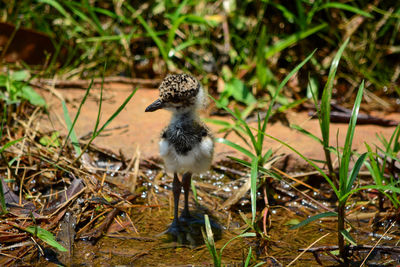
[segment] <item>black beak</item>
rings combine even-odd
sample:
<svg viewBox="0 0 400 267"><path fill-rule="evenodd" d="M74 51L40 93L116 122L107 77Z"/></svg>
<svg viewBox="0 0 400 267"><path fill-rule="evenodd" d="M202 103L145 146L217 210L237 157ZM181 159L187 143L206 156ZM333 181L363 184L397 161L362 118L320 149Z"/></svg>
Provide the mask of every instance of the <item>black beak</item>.
<svg viewBox="0 0 400 267"><path fill-rule="evenodd" d="M159 99L158 99L151 104L145 109L145 112L152 112L156 110L160 109L164 107L164 103Z"/></svg>

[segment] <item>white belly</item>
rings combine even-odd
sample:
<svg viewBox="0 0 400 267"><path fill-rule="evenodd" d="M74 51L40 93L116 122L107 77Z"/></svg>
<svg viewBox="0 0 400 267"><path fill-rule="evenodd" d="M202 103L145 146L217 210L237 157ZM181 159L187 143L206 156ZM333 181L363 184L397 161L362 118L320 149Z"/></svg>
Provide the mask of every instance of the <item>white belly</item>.
<svg viewBox="0 0 400 267"><path fill-rule="evenodd" d="M212 140L208 135L196 146L185 155L178 154L176 151L165 139L161 139L159 146L160 150L160 154L164 161L167 172L173 173L175 172L179 173L190 172L199 174L204 172L208 170L211 164L213 153L214 145Z"/></svg>

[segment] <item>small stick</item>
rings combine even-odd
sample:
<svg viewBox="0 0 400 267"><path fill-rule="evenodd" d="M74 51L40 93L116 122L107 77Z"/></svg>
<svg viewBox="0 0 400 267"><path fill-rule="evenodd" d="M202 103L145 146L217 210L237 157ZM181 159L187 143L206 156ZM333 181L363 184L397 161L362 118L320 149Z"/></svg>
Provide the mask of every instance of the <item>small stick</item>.
<svg viewBox="0 0 400 267"><path fill-rule="evenodd" d="M297 179L276 168L277 167L272 167L273 170L290 179L310 189L320 194L320 191L317 189Z"/></svg>
<svg viewBox="0 0 400 267"><path fill-rule="evenodd" d="M267 228L266 223L267 225L267 220L269 209L269 203L267 194L266 185L264 185L263 190L264 196L265 208L263 214L263 228L265 236L268 236Z"/></svg>
<svg viewBox="0 0 400 267"><path fill-rule="evenodd" d="M26 174L26 168L24 168L23 174L20 184L19 200L19 205L22 206L22 196L23 184Z"/></svg>
<svg viewBox="0 0 400 267"><path fill-rule="evenodd" d="M364 265L369 256L379 243L382 239L395 224L396 222L395 220L391 225L380 238L371 249L367 255L364 259L360 266L360 267Z"/></svg>
<svg viewBox="0 0 400 267"><path fill-rule="evenodd" d="M130 192L133 193L135 192L136 188L137 179L139 170L140 157L140 153L139 146L137 146L135 154L135 159L134 170L132 174L131 174L129 178L130 184Z"/></svg>
<svg viewBox="0 0 400 267"><path fill-rule="evenodd" d="M330 234L331 233L328 233L324 235L319 238L311 244L298 255L295 259L290 262L287 266L289 266L293 264L295 262L306 252L314 245L321 240Z"/></svg>
<svg viewBox="0 0 400 267"><path fill-rule="evenodd" d="M129 216L126 216L130 222L133 228L137 235L138 233L139 235L139 233L135 226L134 225L133 221L132 220L129 215L130 214L126 214Z"/></svg>
<svg viewBox="0 0 400 267"><path fill-rule="evenodd" d="M102 212L95 217L79 230L76 234L77 237L90 225L97 220L97 218L101 217L101 216L110 211L112 210L110 209L106 209L106 210Z"/></svg>

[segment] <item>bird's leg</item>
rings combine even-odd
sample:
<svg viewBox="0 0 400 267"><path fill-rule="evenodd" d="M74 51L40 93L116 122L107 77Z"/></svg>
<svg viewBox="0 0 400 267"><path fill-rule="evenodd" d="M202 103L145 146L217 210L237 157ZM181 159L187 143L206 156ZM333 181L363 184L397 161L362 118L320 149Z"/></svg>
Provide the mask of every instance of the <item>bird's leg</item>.
<svg viewBox="0 0 400 267"><path fill-rule="evenodd" d="M182 185L178 178L178 177L177 173L174 173L173 186L172 191L173 189L174 203L174 218L171 227L178 227L179 223L178 217L179 201L181 190Z"/></svg>
<svg viewBox="0 0 400 267"><path fill-rule="evenodd" d="M188 201L190 189L192 173L188 172L184 174L182 178L182 183L184 191L184 209L181 217L185 220L190 219L191 217L189 210L189 201Z"/></svg>

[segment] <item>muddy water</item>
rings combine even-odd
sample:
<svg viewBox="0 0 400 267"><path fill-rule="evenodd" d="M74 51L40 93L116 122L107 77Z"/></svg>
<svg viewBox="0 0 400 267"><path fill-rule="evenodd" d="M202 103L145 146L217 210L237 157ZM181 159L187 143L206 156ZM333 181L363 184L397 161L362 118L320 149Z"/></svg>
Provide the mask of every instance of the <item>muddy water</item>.
<svg viewBox="0 0 400 267"><path fill-rule="evenodd" d="M165 236L156 236L164 231L171 220L171 215L167 208L160 209L149 209L144 212L131 214L139 234L118 234L118 237L104 237L95 246L82 240L76 243L73 263L78 265L107 266L123 265L144 266L176 266L181 265L212 266L212 258L205 246L201 245L194 247L187 245L181 245L167 240ZM254 263L268 260L277 264L272 266L286 265L294 259L300 253L298 249L308 247L311 243L327 233L331 233L314 246L331 246L336 244L337 240L335 232L336 224L332 222L320 222L314 223L297 230L290 230L288 226L284 224L288 222L288 213L283 209L277 209L277 213L273 214L272 226L266 252L258 245L266 240L252 239L239 239L233 242L224 250L222 258L224 264L231 266L241 266L246 257L250 245L254 252ZM379 253L374 253L371 263L395 262L400 260L400 255L392 256ZM318 266L314 256L310 253L305 253L293 266ZM216 241L217 248L221 248L228 240L240 232L238 228L224 231L220 240ZM352 236L361 244L367 244L374 245L379 236L374 238L364 232ZM335 265L336 263L332 258L323 253L318 257L324 264ZM380 245L395 245L400 239L392 236L389 240L383 240ZM356 254L360 261L364 259L368 251ZM366 226L361 230L368 230Z"/></svg>
<svg viewBox="0 0 400 267"><path fill-rule="evenodd" d="M74 256L72 261L73 265L112 266L118 265L139 266L179 266L183 265L212 266L212 257L203 243L201 231L202 223L187 231L183 239L185 244L175 242L163 233L172 221L172 196L170 192L170 178L165 176L156 178L156 173L147 172L149 179L142 184L142 191L143 205L131 210L130 216L133 227L126 231L110 232L96 244L92 246L89 242L79 241L75 244ZM299 249L308 247L311 243L324 235L329 234L312 247L333 246L337 244L336 225L335 220L328 220L318 221L296 230L290 230L290 225L293 219L304 220L305 214L313 215L323 211L314 210L305 202L300 200L292 201L278 201L283 197L277 196L277 201L271 208L271 226L268 238L255 238L237 239L227 246L222 255L222 262L230 266L243 266L250 247L252 247L253 257L252 263L269 262L269 266L285 266L299 255ZM228 195L234 194L244 182L236 177L229 177L216 173L211 173L200 178L196 178L198 200L197 204L192 198L191 207L192 213L200 219L206 213L213 218L214 223L222 230L222 235L217 237L216 246L219 250L228 240L243 232L246 228L246 224L239 214L240 209L247 218L251 218L247 197L240 200L240 204L230 211L218 210ZM352 221L354 228L350 232L359 244L374 245L383 233L383 228L372 228L372 217L364 220ZM392 263L400 261L400 255L391 255L378 252L372 255L370 263ZM385 245L396 246L400 239L400 235L396 224L378 245ZM292 266L319 266L312 253L306 253ZM323 264L334 265L338 263L325 253L320 253L318 258ZM369 251L355 253L355 259L361 262L366 256ZM381 223L388 225L387 220Z"/></svg>

